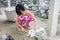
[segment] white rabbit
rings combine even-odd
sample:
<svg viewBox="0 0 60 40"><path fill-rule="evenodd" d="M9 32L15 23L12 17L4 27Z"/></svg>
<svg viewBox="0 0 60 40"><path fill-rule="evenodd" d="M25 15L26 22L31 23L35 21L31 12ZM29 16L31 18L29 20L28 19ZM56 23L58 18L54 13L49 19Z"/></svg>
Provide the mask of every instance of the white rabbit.
<svg viewBox="0 0 60 40"><path fill-rule="evenodd" d="M29 35L30 37L34 37L36 33L36 31L32 29L30 30L29 31Z"/></svg>
<svg viewBox="0 0 60 40"><path fill-rule="evenodd" d="M36 30L36 31L33 29L29 30L29 33L30 37L34 37L35 36L36 37L40 35L43 37L45 37L47 33L46 34L46 30L42 27Z"/></svg>

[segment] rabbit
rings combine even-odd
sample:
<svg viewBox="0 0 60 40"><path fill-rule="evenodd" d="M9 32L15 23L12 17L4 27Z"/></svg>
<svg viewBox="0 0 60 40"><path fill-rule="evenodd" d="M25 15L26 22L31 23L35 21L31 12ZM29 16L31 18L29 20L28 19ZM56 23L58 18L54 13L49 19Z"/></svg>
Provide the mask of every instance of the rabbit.
<svg viewBox="0 0 60 40"><path fill-rule="evenodd" d="M39 37L37 36L41 35L41 37L45 38L47 35L45 28L42 27L36 30L32 29L28 30L30 31L28 32L30 37Z"/></svg>

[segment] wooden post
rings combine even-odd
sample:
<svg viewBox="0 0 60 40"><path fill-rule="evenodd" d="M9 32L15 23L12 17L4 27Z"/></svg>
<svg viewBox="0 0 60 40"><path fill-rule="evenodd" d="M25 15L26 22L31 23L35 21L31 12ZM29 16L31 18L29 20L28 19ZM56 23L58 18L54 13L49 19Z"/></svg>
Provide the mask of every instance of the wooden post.
<svg viewBox="0 0 60 40"><path fill-rule="evenodd" d="M58 24L58 13L59 13L59 0L50 0L50 10L49 10L49 16L48 19L50 19L48 20L49 23L48 23L48 34L49 34L49 36L51 36L51 39L53 37L56 36L56 32L57 32L57 24ZM52 40L52 39L51 40Z"/></svg>

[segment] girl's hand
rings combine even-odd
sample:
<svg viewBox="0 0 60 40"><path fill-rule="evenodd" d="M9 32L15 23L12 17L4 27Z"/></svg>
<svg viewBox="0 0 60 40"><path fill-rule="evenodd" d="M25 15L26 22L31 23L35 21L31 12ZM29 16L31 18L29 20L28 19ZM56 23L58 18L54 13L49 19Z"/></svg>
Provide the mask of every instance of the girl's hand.
<svg viewBox="0 0 60 40"><path fill-rule="evenodd" d="M28 33L28 31L27 31L23 28L22 27L22 32L24 32Z"/></svg>
<svg viewBox="0 0 60 40"><path fill-rule="evenodd" d="M21 28L22 32L24 31L24 28Z"/></svg>
<svg viewBox="0 0 60 40"><path fill-rule="evenodd" d="M37 29L37 27L34 27L35 32Z"/></svg>

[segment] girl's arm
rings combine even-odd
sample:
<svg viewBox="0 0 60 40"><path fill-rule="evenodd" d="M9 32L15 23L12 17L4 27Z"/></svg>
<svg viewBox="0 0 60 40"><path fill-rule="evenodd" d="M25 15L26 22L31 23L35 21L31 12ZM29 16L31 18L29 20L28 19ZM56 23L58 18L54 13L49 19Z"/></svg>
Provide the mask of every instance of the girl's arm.
<svg viewBox="0 0 60 40"><path fill-rule="evenodd" d="M37 21L33 14L31 13L30 12L32 19L33 17L35 25L34 29L36 30L37 28Z"/></svg>
<svg viewBox="0 0 60 40"><path fill-rule="evenodd" d="M15 22L17 25L18 26L22 28L23 28L18 22L18 16L16 16L16 21Z"/></svg>
<svg viewBox="0 0 60 40"><path fill-rule="evenodd" d="M29 11L28 12L30 15L34 20L35 25L34 29L36 30L37 28L37 21L34 15Z"/></svg>
<svg viewBox="0 0 60 40"><path fill-rule="evenodd" d="M27 32L25 33L29 33L18 23L18 16L16 16L16 22L14 22L18 25L17 26L21 27L22 31Z"/></svg>

